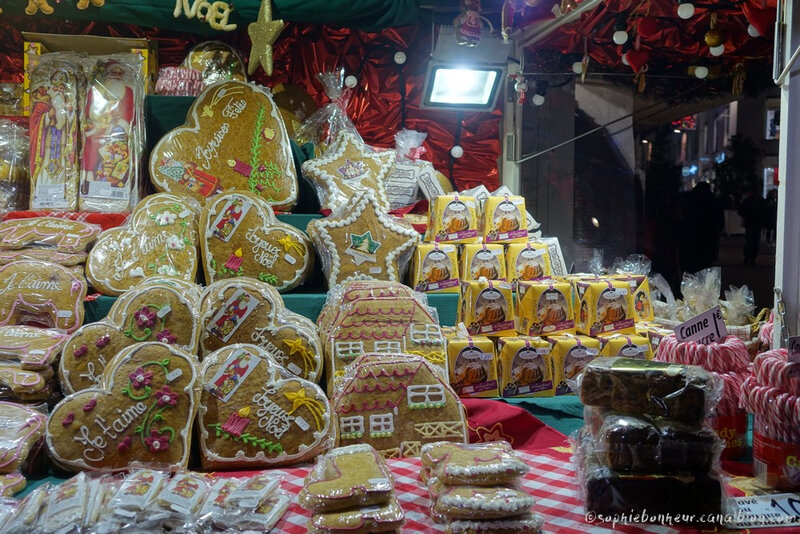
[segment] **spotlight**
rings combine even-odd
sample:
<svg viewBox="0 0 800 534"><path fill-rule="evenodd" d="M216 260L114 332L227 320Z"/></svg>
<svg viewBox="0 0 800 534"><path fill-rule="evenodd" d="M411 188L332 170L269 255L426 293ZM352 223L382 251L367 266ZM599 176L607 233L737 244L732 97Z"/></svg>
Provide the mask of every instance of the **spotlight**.
<svg viewBox="0 0 800 534"><path fill-rule="evenodd" d="M463 149L460 145L456 145L451 148L450 154L451 152L452 157L458 159L462 157L464 153Z"/></svg>
<svg viewBox="0 0 800 534"><path fill-rule="evenodd" d="M749 24L747 30L748 35L755 38L755 37L759 37L761 35L757 28L752 24Z"/></svg>
<svg viewBox="0 0 800 534"><path fill-rule="evenodd" d="M573 63L572 67L572 71L576 74L582 74L583 68L582 63L581 61L577 61Z"/></svg>
<svg viewBox="0 0 800 534"><path fill-rule="evenodd" d="M344 79L345 86L351 89L356 87L358 85L358 81L356 77L353 75L349 75Z"/></svg>
<svg viewBox="0 0 800 534"><path fill-rule="evenodd" d="M532 104L536 106L540 106L544 104L546 99L546 94L549 83L545 80L542 80L537 83L536 92L532 99Z"/></svg>
<svg viewBox="0 0 800 534"><path fill-rule="evenodd" d="M716 56L720 56L724 53L725 49L725 44L720 44L722 45L714 46L709 48L711 55Z"/></svg>
<svg viewBox="0 0 800 534"><path fill-rule="evenodd" d="M683 19L690 19L694 15L695 11L695 6L689 1L685 1L679 0L679 5L677 11L678 16Z"/></svg>
<svg viewBox="0 0 800 534"><path fill-rule="evenodd" d="M401 65L405 63L407 61L407 57L405 53L401 51L397 51L399 52L396 52L393 59L396 64Z"/></svg>
<svg viewBox="0 0 800 534"><path fill-rule="evenodd" d="M642 139L642 144L647 144L650 142L646 139Z"/></svg>
<svg viewBox="0 0 800 534"><path fill-rule="evenodd" d="M680 134L681 132L681 130L679 129L674 129L673 132L677 134Z"/></svg>
<svg viewBox="0 0 800 534"><path fill-rule="evenodd" d="M694 75L699 79L705 79L708 75L710 70L706 67L701 65L700 66L696 66L694 70Z"/></svg>

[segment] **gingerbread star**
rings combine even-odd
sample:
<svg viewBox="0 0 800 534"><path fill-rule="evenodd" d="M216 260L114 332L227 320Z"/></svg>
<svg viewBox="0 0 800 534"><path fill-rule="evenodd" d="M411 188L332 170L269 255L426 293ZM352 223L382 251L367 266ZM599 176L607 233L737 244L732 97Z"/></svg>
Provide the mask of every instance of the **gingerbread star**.
<svg viewBox="0 0 800 534"><path fill-rule="evenodd" d="M323 208L333 211L348 206L351 202L351 198L364 191L373 190L377 192L377 199L381 207L388 211L389 203L384 187L384 182L394 165L396 158L395 150L376 152L351 132L341 131L325 153L321 157L306 161L302 166L303 174L320 187L320 203Z"/></svg>
<svg viewBox="0 0 800 534"><path fill-rule="evenodd" d="M252 75L260 64L268 76L271 76L273 71L273 52L272 47L285 26L284 20L272 20L272 11L271 0L262 0L257 20L253 23L249 24L248 31L251 41L251 51L248 63L248 74Z"/></svg>
<svg viewBox="0 0 800 534"><path fill-rule="evenodd" d="M330 262L323 262L323 268L330 287L352 280L365 279L400 281L402 277L398 260L403 255L410 252L420 239L419 233L411 225L389 215L377 199L375 192L367 191L352 200L343 213L322 219L313 220L309 223L307 231L322 255L330 257Z"/></svg>

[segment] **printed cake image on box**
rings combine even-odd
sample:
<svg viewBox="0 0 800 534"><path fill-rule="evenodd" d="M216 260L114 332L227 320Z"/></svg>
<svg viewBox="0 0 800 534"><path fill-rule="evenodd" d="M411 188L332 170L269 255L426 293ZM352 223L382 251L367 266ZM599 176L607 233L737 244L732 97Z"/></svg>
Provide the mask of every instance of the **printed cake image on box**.
<svg viewBox="0 0 800 534"><path fill-rule="evenodd" d="M500 243L523 242L527 240L528 236L527 223L524 198L517 196L506 196L500 197L488 197L484 203L483 232L483 238L486 243Z"/></svg>
<svg viewBox="0 0 800 534"><path fill-rule="evenodd" d="M554 395L562 395L572 393L566 380L572 380L594 359L598 356L600 348L600 342L596 339L585 336L575 336L566 334L547 338L552 347L551 355L554 369L554 375L557 383Z"/></svg>
<svg viewBox="0 0 800 534"><path fill-rule="evenodd" d="M447 350L450 369L451 385L458 394L463 397L498 397L498 388L495 351L494 342L485 336L455 336L448 339Z"/></svg>
<svg viewBox="0 0 800 534"><path fill-rule="evenodd" d="M452 195L442 195L434 199L430 206L429 215L427 241L446 242L474 243L478 241L478 227L477 204L474 198L466 196Z"/></svg>
<svg viewBox="0 0 800 534"><path fill-rule="evenodd" d="M486 335L497 336L514 334L514 314L511 287L508 283L482 279L478 281L462 282L459 312L460 310L459 321L466 324L468 333L472 335Z"/></svg>
<svg viewBox="0 0 800 534"><path fill-rule="evenodd" d="M617 332L622 333L634 333L634 317L631 302L628 296L630 292L629 283L617 280L608 280L595 282L579 281L575 286L578 294L579 310L576 319L576 325L578 332L586 335L593 336L603 333Z"/></svg>
<svg viewBox="0 0 800 534"><path fill-rule="evenodd" d="M463 281L477 280L481 278L485 278L489 280L506 280L507 277L503 246L498 244L489 245L483 244L466 244L462 249L460 273Z"/></svg>
<svg viewBox="0 0 800 534"><path fill-rule="evenodd" d="M503 397L542 397L554 395L556 383L554 379L554 371L551 356L551 344L547 341L540 338L522 336L518 337L500 338L499 343L498 374L500 381L500 392Z"/></svg>
<svg viewBox="0 0 800 534"><path fill-rule="evenodd" d="M459 293L459 274L457 253L455 245L432 243L419 243L416 248L413 259L411 281L416 291L424 292Z"/></svg>
<svg viewBox="0 0 800 534"><path fill-rule="evenodd" d="M517 300L517 330L524 335L551 335L562 332L569 333L574 333L575 327L572 305L572 289L569 283L563 282L543 282L519 282Z"/></svg>

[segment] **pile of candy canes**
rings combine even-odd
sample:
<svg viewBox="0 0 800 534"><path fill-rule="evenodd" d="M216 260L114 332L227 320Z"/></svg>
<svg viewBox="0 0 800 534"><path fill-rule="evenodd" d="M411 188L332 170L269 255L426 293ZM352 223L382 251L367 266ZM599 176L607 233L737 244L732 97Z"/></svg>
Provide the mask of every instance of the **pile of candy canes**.
<svg viewBox="0 0 800 534"><path fill-rule="evenodd" d="M765 352L757 356L753 364L753 374L746 379L742 386L740 401L743 408L756 416L755 420L754 431L772 439L786 443L800 443L800 362L789 362L786 349L779 349Z"/></svg>

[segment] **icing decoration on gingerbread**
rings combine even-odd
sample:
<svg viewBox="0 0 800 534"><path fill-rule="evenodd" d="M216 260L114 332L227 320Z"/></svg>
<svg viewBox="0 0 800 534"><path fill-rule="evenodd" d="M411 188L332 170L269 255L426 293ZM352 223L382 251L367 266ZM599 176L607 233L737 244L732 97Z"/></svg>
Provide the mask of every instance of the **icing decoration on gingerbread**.
<svg viewBox="0 0 800 534"><path fill-rule="evenodd" d="M311 243L305 234L291 226L277 220L270 205L258 196L247 192L237 191L219 195L208 201L201 218L200 227L205 231L200 241L207 283L212 283L217 280L239 276L255 277L272 284L280 291L288 291L301 284L311 271L314 256Z"/></svg>
<svg viewBox="0 0 800 534"><path fill-rule="evenodd" d="M24 326L0 326L0 360L6 360L19 361L23 369L40 370L51 367L58 357L68 337L66 333L56 330Z"/></svg>
<svg viewBox="0 0 800 534"><path fill-rule="evenodd" d="M32 256L24 259L43 259L64 265L80 263L75 260L67 262L73 253L76 258L86 257L81 255L91 243L92 244L100 232L100 227L94 224L52 217L34 217L25 219L11 219L0 222L0 249L7 250L12 250L36 247L43 247L48 250L39 251L44 256L36 256L36 250L21 251L17 254L27 253ZM54 257L60 260L55 262ZM23 259L15 257L12 259Z"/></svg>
<svg viewBox="0 0 800 534"><path fill-rule="evenodd" d="M7 402L0 402L0 438L3 444L2 454L0 454L0 473L5 474L21 470L29 455L44 435L44 427L46 420L46 416L40 412L23 405Z"/></svg>
<svg viewBox="0 0 800 534"><path fill-rule="evenodd" d="M198 383L193 356L175 347L159 343L142 343L126 348L113 358L106 367L100 387L87 389L67 396L54 408L47 426L46 441L51 456L61 467L71 470L124 469L133 461L154 462L170 465L183 466L187 465L192 426L197 406ZM81 408L96 400L93 410L85 411ZM60 423L66 418L72 418L70 425L65 428ZM117 446L124 442L130 444L127 448Z"/></svg>
<svg viewBox="0 0 800 534"><path fill-rule="evenodd" d="M239 81L224 81L208 87L196 100L189 112L187 124L171 131L158 142L151 153L150 162L151 178L157 189L189 197L201 202L225 190L247 190L265 200L277 210L289 210L296 203L298 191L297 181L287 133L281 117L268 91Z"/></svg>
<svg viewBox="0 0 800 534"><path fill-rule="evenodd" d="M377 151L365 144L352 133L342 130L328 149L321 157L306 161L302 166L302 173L316 185L321 207L333 211L346 208L352 199L367 191L374 191L379 209L388 212L390 204L384 189L384 182L396 159L395 150Z"/></svg>

